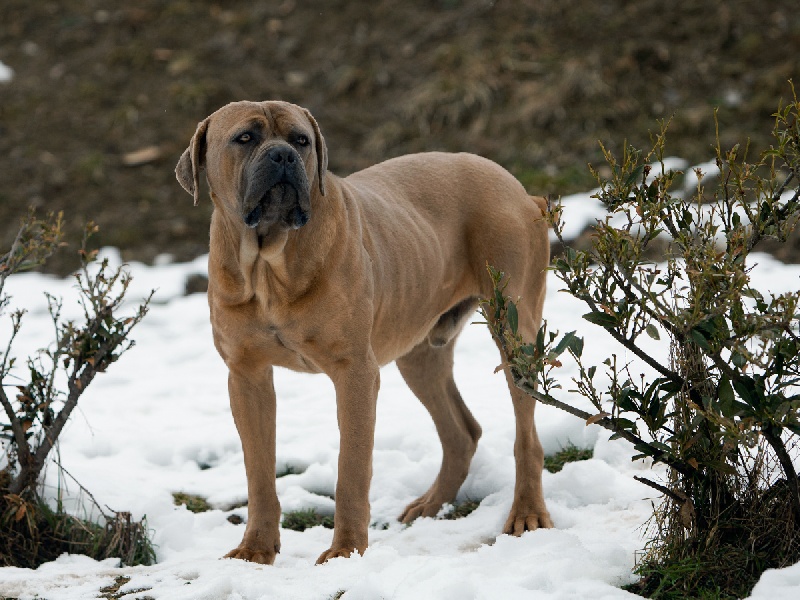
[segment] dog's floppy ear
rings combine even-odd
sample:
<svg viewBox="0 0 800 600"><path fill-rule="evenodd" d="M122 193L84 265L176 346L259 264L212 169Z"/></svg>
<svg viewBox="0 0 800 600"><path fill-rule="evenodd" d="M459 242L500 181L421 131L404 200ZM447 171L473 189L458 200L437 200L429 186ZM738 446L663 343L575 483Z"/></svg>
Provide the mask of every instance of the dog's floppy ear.
<svg viewBox="0 0 800 600"><path fill-rule="evenodd" d="M189 145L180 158L175 169L176 177L180 184L189 194L193 195L195 207L197 205L199 196L199 173L205 162L206 136L209 120L207 118L199 123Z"/></svg>
<svg viewBox="0 0 800 600"><path fill-rule="evenodd" d="M327 170L328 159L327 154L327 148L318 124L315 119L307 109L302 109L312 125L315 137L315 148L317 155L318 165L318 171L317 175L319 188L321 195L325 195L324 177Z"/></svg>

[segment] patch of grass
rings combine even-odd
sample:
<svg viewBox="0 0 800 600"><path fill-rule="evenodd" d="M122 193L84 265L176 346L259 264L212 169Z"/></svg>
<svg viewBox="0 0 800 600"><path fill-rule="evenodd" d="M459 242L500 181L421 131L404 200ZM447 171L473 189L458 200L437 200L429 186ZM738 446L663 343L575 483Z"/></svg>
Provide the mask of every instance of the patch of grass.
<svg viewBox="0 0 800 600"><path fill-rule="evenodd" d="M723 552L710 552L705 555L692 555L679 560L659 564L647 563L639 566L635 571L643 577L639 582L623 587L628 591L653 599L666 600L682 600L686 598L693 598L705 600L733 600L748 596L758 578L752 571L754 563L748 551L741 548L729 547Z"/></svg>
<svg viewBox="0 0 800 600"><path fill-rule="evenodd" d="M593 450L579 448L570 443L565 448L554 454L545 457L544 468L550 472L555 473L560 471L566 463L591 459L593 456Z"/></svg>
<svg viewBox="0 0 800 600"><path fill-rule="evenodd" d="M181 492L173 492L173 498L175 506L185 505L190 512L197 513L207 512L213 508L204 497L198 495Z"/></svg>
<svg viewBox="0 0 800 600"><path fill-rule="evenodd" d="M288 512L284 514L281 525L283 528L301 532L309 528L321 525L326 528L333 529L334 523L333 516L318 514L314 508Z"/></svg>
<svg viewBox="0 0 800 600"><path fill-rule="evenodd" d="M479 501L467 500L466 501L453 505L452 507L442 518L446 520L453 520L466 517L481 505Z"/></svg>
<svg viewBox="0 0 800 600"><path fill-rule="evenodd" d="M339 600L346 592L346 590L338 590L335 594L331 596L329 600Z"/></svg>

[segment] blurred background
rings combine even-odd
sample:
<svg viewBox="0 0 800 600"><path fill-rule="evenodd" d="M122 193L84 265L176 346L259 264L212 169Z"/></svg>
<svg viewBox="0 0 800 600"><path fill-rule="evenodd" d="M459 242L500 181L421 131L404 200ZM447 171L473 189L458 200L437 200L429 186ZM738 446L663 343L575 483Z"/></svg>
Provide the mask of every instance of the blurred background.
<svg viewBox="0 0 800 600"><path fill-rule="evenodd" d="M800 85L800 14L796 0L410 0L210 1L186 0L1 0L0 5L0 62L12 71L0 83L0 248L7 249L28 206L64 211L70 245L76 248L84 222L92 218L101 228L96 244L120 247L124 259L150 262L163 253L185 261L207 251L211 203L206 194L197 208L174 179L173 168L200 120L228 101L281 99L307 106L318 119L330 150L330 169L340 176L392 156L423 150L469 151L492 158L513 172L532 193L559 195L592 189L594 182L587 165L603 165L599 141L618 154L626 142L646 149L661 120L670 120L667 150L695 164L714 157L716 108L722 146L750 140L752 157L768 146L778 101L791 96L790 78ZM74 252L60 253L49 269L65 272L78 266Z"/></svg>

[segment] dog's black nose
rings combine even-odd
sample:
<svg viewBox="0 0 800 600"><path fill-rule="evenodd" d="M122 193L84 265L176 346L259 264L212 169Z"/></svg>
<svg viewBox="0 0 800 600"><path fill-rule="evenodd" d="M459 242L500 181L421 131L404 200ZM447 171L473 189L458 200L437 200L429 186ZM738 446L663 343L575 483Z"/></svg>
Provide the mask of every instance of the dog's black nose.
<svg viewBox="0 0 800 600"><path fill-rule="evenodd" d="M277 164L290 164L294 162L295 158L293 149L287 146L277 146L277 147L270 149L267 153L268 158L273 162Z"/></svg>

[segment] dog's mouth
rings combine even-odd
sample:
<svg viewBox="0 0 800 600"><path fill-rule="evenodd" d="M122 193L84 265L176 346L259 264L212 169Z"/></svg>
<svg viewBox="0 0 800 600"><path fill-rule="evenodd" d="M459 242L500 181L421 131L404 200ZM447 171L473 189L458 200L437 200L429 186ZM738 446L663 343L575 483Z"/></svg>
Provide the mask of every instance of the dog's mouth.
<svg viewBox="0 0 800 600"><path fill-rule="evenodd" d="M289 183L281 182L269 189L250 212L244 216L244 221L247 227L254 228L265 222L268 226L278 222L283 226L290 229L298 229L306 224L309 219L309 211L301 207L301 197L296 187Z"/></svg>

